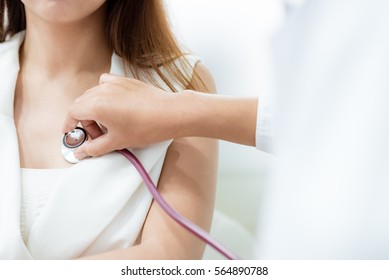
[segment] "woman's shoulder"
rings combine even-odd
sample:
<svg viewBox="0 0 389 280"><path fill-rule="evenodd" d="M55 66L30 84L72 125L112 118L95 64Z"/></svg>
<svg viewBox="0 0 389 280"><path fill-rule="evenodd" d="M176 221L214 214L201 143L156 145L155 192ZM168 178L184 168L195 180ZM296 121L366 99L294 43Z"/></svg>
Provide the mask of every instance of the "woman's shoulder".
<svg viewBox="0 0 389 280"><path fill-rule="evenodd" d="M114 74L131 78L140 79L146 83L150 83L167 91L171 91L173 86L175 90L179 92L188 89L204 92L216 92L215 82L211 73L205 64L199 56L192 54L184 54L174 59L160 65L159 69L143 68L135 75L133 71L133 68L118 55L114 53L111 68L111 74ZM184 80L179 78L184 76Z"/></svg>
<svg viewBox="0 0 389 280"><path fill-rule="evenodd" d="M194 75L192 75L191 85L192 85L194 90L202 92L212 93L216 93L217 89L216 88L216 84L213 76L206 64L200 61L195 65L193 69Z"/></svg>
<svg viewBox="0 0 389 280"><path fill-rule="evenodd" d="M183 69L182 72L188 73L188 77L190 81L190 85L189 88L200 92L215 93L216 91L216 85L212 73L204 62L199 56L192 54L186 54L176 60L182 66L183 65L187 65L187 69ZM182 61L186 61L183 63Z"/></svg>
<svg viewBox="0 0 389 280"><path fill-rule="evenodd" d="M203 92L216 92L215 82L211 73L206 65L200 57L196 55L192 54L185 54L177 58L170 63L174 63L179 70L185 75L187 79L190 83L186 88L182 87L181 90L190 89ZM174 81L174 77L170 77L173 79ZM169 73L166 74L169 76Z"/></svg>

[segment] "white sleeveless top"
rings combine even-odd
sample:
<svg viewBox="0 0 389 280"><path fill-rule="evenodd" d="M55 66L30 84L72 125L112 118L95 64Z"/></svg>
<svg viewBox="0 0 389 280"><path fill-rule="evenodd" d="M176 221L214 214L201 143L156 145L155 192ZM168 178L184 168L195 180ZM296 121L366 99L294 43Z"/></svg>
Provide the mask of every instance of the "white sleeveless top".
<svg viewBox="0 0 389 280"><path fill-rule="evenodd" d="M20 165L17 133L13 116L14 93L19 70L19 49L24 40L25 32L20 32L5 42L0 44L0 209L0 259L71 259L128 247L133 245L140 232L151 204L152 198L137 171L126 158L115 152L96 158L87 159L62 171L44 170L21 170ZM144 148L131 150L143 164L155 184L158 183L166 152L171 142L166 141ZM113 53L110 73L125 76L123 60ZM187 56L190 66L184 72L191 78L194 66L200 60L193 56ZM155 79L163 88L168 89L167 85L155 74ZM173 77L168 77L178 89L184 89L175 83Z"/></svg>
<svg viewBox="0 0 389 280"><path fill-rule="evenodd" d="M39 217L41 213L44 209L54 189L54 186L60 177L64 174L66 169L31 169L21 168L21 198L20 221L20 227L23 240L25 244L27 244L30 231L35 222Z"/></svg>

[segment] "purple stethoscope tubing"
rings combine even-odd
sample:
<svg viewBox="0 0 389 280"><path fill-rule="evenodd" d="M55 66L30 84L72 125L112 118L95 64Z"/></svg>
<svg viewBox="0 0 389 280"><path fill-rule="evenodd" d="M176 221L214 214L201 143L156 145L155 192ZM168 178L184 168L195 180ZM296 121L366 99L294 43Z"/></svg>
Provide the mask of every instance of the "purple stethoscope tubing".
<svg viewBox="0 0 389 280"><path fill-rule="evenodd" d="M218 242L211 237L208 233L196 225L194 224L171 208L170 206L163 198L159 193L155 185L147 172L141 163L135 155L130 151L126 149L116 151L121 154L129 160L137 170L143 179L147 187L154 199L167 214L174 220L183 227L213 248L228 259L231 260L236 260L240 259L240 257L226 248Z"/></svg>

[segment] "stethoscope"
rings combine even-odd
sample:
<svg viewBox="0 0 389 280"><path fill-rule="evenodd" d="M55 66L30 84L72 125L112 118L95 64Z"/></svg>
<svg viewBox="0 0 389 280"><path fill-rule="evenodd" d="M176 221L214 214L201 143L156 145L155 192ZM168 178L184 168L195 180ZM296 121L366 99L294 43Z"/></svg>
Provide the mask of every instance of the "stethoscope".
<svg viewBox="0 0 389 280"><path fill-rule="evenodd" d="M141 163L132 152L127 149L119 150L116 151L126 157L135 167L143 179L147 187L154 199L169 216L179 224L206 243L212 247L228 259L232 260L235 259L240 259L237 255L212 238L208 233L179 214L169 206L160 194L147 172ZM75 129L67 133L63 137L61 151L65 160L73 164L80 162L74 155L76 150L87 141L88 137L87 132L82 127L76 127Z"/></svg>

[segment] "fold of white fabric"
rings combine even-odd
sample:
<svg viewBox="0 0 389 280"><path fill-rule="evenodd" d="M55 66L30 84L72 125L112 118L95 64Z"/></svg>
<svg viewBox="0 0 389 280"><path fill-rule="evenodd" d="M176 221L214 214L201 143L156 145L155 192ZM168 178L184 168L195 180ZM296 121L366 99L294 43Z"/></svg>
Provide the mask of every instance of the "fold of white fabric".
<svg viewBox="0 0 389 280"><path fill-rule="evenodd" d="M27 244L23 242L20 231L20 211L21 191L19 154L17 133L13 118L13 108L15 87L19 69L19 49L24 39L24 32L20 32L5 43L0 44L0 259L71 259L116 249L125 248L134 244L141 230L151 203L152 199L139 174L129 161L121 155L115 152L98 158L88 159L70 168L59 178L54 187L53 193L46 206L31 229ZM146 148L132 150L142 163L156 185L159 179L167 149L172 140L150 146ZM111 74L124 75L124 65L122 59L114 54L112 57ZM193 60L192 67L197 61Z"/></svg>
<svg viewBox="0 0 389 280"><path fill-rule="evenodd" d="M116 152L105 156L86 160L68 169L66 173L59 179L51 198L31 230L27 246L33 257L40 259L68 259L130 246L134 243L141 229L151 203L151 196L143 185L142 179L134 167L121 155ZM169 141L145 149L133 151L150 174L154 182L157 183Z"/></svg>
<svg viewBox="0 0 389 280"><path fill-rule="evenodd" d="M22 33L13 39L0 45L0 259L30 259L31 257L21 237L20 230L20 169L18 143L17 135L13 118L13 111L14 93L16 81L19 69L19 56L18 52L22 39Z"/></svg>

